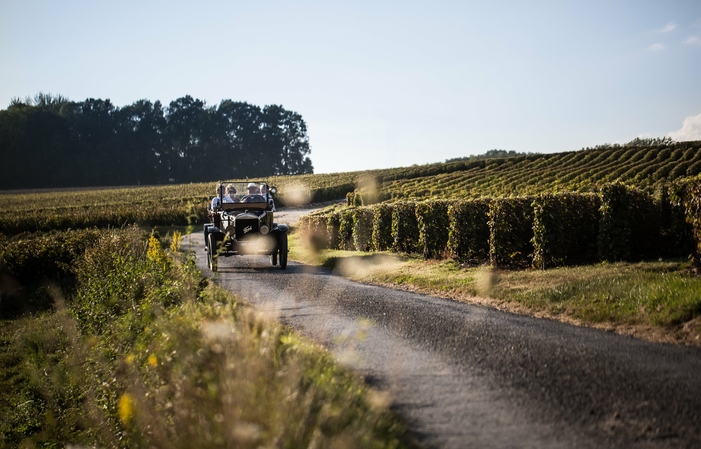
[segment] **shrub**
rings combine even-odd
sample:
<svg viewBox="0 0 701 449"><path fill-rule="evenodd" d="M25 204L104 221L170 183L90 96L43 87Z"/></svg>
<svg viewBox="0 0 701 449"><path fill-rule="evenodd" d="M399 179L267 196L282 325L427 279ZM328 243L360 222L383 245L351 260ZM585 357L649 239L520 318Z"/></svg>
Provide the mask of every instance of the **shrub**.
<svg viewBox="0 0 701 449"><path fill-rule="evenodd" d="M462 261L482 261L489 258L489 241L490 233L488 223L489 199L457 201L451 204L448 211L450 225L448 242L447 246L450 253Z"/></svg>
<svg viewBox="0 0 701 449"><path fill-rule="evenodd" d="M446 200L436 200L416 204L416 210L417 224L419 233L418 244L418 248L423 254L424 258L439 258L446 249L449 233L449 221L448 210L451 202Z"/></svg>
<svg viewBox="0 0 701 449"><path fill-rule="evenodd" d="M340 211L338 216L339 220L338 241L338 249L345 250L354 250L353 238L354 220L355 208L351 207Z"/></svg>
<svg viewBox="0 0 701 449"><path fill-rule="evenodd" d="M329 213L312 213L301 217L298 226L300 233L303 237L315 250L319 250L327 248L330 246L330 240L328 230Z"/></svg>
<svg viewBox="0 0 701 449"><path fill-rule="evenodd" d="M334 211L328 215L327 222L327 233L329 241L329 249L341 249L340 231L341 215L341 211Z"/></svg>
<svg viewBox="0 0 701 449"><path fill-rule="evenodd" d="M418 224L415 211L415 202L407 201L395 203L392 213L392 250L396 252L406 252L408 253L415 252L417 248L419 235L418 228Z"/></svg>
<svg viewBox="0 0 701 449"><path fill-rule="evenodd" d="M614 183L603 186L600 193L601 203L600 209L601 213L598 242L600 256L603 260L612 261L630 261L658 255L660 250L661 220L661 209L651 196L637 189L625 186L621 183Z"/></svg>
<svg viewBox="0 0 701 449"><path fill-rule="evenodd" d="M374 213L373 220L372 239L373 249L376 251L388 251L392 246L392 216L393 206L388 204L379 204L373 207Z"/></svg>
<svg viewBox="0 0 701 449"><path fill-rule="evenodd" d="M689 224L693 248L691 256L692 261L695 267L701 267L701 175L697 177L681 181L676 185L671 199L673 204L677 206L683 206L687 224Z"/></svg>
<svg viewBox="0 0 701 449"><path fill-rule="evenodd" d="M533 210L531 206L534 198L528 197L519 197L517 198L506 198L494 199L490 204L489 214L490 244L490 263L494 266L525 266L530 264L533 250L532 242L533 236Z"/></svg>
<svg viewBox="0 0 701 449"><path fill-rule="evenodd" d="M595 262L597 257L597 240L599 225L599 198L594 194L548 194L537 197L533 203L534 216L533 227L533 266L542 269L554 266L589 263Z"/></svg>
<svg viewBox="0 0 701 449"><path fill-rule="evenodd" d="M372 248L372 242L373 220L374 212L371 207L367 206L356 208L353 215L353 240L354 246L357 251L370 251Z"/></svg>

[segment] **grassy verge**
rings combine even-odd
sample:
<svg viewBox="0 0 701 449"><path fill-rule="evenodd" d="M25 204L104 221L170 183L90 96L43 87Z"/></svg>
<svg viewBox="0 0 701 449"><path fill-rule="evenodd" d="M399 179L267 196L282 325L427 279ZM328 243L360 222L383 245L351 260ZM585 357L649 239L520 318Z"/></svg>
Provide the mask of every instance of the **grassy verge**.
<svg viewBox="0 0 701 449"><path fill-rule="evenodd" d="M494 270L488 267L465 267L452 260L426 261L421 257L383 253L376 254L347 251L306 252L304 248L309 247L293 236L290 257L308 263L335 269L340 274L362 282L389 286L474 303L479 303L514 312L608 329L650 340L682 343L701 346L701 278L690 271L688 263L678 261L604 264L543 270L528 270L518 271Z"/></svg>
<svg viewBox="0 0 701 449"><path fill-rule="evenodd" d="M255 310L202 278L188 255L175 252L178 238L174 232L170 251L153 237L146 245L143 233L136 228L106 231L71 264L75 280L71 293L64 298L62 291L49 283L34 290L35 303L50 302L51 307L39 307L0 321L0 446L17 447L81 445L104 447L412 447L404 427L388 409L388 398L366 387L357 376L335 364L329 354L279 324L258 315Z"/></svg>

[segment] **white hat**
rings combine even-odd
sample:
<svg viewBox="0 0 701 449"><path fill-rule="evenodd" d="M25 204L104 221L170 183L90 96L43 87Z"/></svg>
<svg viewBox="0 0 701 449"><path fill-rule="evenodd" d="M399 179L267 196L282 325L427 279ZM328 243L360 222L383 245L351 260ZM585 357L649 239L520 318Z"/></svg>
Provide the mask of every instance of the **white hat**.
<svg viewBox="0 0 701 449"><path fill-rule="evenodd" d="M251 182L247 185L247 188L256 187L257 187L255 183Z"/></svg>

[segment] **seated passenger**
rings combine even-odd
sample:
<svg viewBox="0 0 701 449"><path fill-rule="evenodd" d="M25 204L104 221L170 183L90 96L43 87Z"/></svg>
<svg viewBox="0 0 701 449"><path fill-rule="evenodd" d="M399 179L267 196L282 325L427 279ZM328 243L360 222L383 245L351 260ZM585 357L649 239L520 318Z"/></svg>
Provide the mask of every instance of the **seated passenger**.
<svg viewBox="0 0 701 449"><path fill-rule="evenodd" d="M222 187L223 187L220 183L216 188L216 196L212 199L211 204L211 211L215 211L221 208L221 197Z"/></svg>
<svg viewBox="0 0 701 449"><path fill-rule="evenodd" d="M236 189L233 184L228 184L226 188L226 194L224 197L223 202L226 203L237 203L241 201L238 198L234 196L237 192Z"/></svg>
<svg viewBox="0 0 701 449"><path fill-rule="evenodd" d="M261 184L260 187L260 192L263 196L268 198L268 210L275 212L276 211L274 201L272 195L273 194L268 193L268 188L267 184Z"/></svg>

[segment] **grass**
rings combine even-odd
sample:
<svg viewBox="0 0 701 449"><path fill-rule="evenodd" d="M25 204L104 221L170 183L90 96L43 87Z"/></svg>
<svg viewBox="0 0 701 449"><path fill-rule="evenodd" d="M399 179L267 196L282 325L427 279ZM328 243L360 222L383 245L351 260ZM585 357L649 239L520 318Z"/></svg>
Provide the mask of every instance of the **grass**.
<svg viewBox="0 0 701 449"><path fill-rule="evenodd" d="M495 270L487 266L467 267L452 260L425 260L419 256L400 254L327 250L312 252L304 250L307 246L295 234L291 240L291 258L308 263L335 269L337 273L362 282L390 286L463 301L488 305L509 311L616 330L652 340L670 341L701 346L701 277L693 273L688 262L672 261L602 264L541 270Z"/></svg>
<svg viewBox="0 0 701 449"><path fill-rule="evenodd" d="M365 386L360 377L336 364L329 353L278 323L268 320L227 292L203 279L189 255L175 252L177 241L175 230L160 230L171 236L171 249L163 249L158 239L152 237L145 245L143 232L134 227L103 232L97 243L74 260L75 287L66 298L58 287L40 286L35 290L51 307L33 308L0 323L0 447L22 447L79 445L88 447L298 447L381 448L414 447L404 426L390 410L388 397Z"/></svg>

